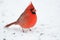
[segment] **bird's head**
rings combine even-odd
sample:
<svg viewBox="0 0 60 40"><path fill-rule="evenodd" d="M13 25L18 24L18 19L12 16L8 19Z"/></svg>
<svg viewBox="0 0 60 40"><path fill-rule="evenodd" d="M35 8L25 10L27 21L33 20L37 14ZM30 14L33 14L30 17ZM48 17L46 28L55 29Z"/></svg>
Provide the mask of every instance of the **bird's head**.
<svg viewBox="0 0 60 40"><path fill-rule="evenodd" d="M31 2L28 7L27 7L25 11L26 11L26 13L32 14L36 14L36 11L32 3L33 2Z"/></svg>

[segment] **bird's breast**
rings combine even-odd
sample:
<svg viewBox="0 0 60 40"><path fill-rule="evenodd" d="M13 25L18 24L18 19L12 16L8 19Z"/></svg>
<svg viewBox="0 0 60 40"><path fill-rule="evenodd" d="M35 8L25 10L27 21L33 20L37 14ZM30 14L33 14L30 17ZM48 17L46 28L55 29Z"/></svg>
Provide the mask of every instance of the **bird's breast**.
<svg viewBox="0 0 60 40"><path fill-rule="evenodd" d="M28 28L33 27L33 26L36 22L37 18L36 15L23 15L25 16L21 16L19 21L19 25L23 28Z"/></svg>

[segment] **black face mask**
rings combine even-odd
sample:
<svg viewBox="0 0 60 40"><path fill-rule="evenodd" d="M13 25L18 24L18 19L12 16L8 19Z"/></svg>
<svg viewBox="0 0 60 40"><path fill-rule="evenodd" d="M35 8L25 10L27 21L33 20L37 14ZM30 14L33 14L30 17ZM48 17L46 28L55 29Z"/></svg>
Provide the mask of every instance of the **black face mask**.
<svg viewBox="0 0 60 40"><path fill-rule="evenodd" d="M31 10L32 14L36 14L37 13L33 12L34 8L32 9Z"/></svg>

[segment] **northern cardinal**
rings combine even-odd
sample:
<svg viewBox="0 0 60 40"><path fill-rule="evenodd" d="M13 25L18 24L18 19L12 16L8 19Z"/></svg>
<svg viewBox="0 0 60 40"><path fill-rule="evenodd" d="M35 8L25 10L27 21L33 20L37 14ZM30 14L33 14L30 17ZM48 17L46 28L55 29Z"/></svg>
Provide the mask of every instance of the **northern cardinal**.
<svg viewBox="0 0 60 40"><path fill-rule="evenodd" d="M19 25L23 28L28 29L32 28L35 24L37 20L36 10L35 9L32 3L32 1L29 5L21 15L18 19L17 21L11 23L6 25L5 27L8 27L12 25L13 24Z"/></svg>

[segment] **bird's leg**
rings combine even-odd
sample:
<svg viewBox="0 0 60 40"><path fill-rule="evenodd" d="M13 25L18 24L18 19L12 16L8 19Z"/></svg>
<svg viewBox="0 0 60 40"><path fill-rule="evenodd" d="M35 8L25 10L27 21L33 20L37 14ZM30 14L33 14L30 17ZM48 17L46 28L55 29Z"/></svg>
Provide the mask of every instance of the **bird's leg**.
<svg viewBox="0 0 60 40"><path fill-rule="evenodd" d="M31 31L31 29L28 30Z"/></svg>
<svg viewBox="0 0 60 40"><path fill-rule="evenodd" d="M22 28L23 33L24 33L24 29Z"/></svg>

